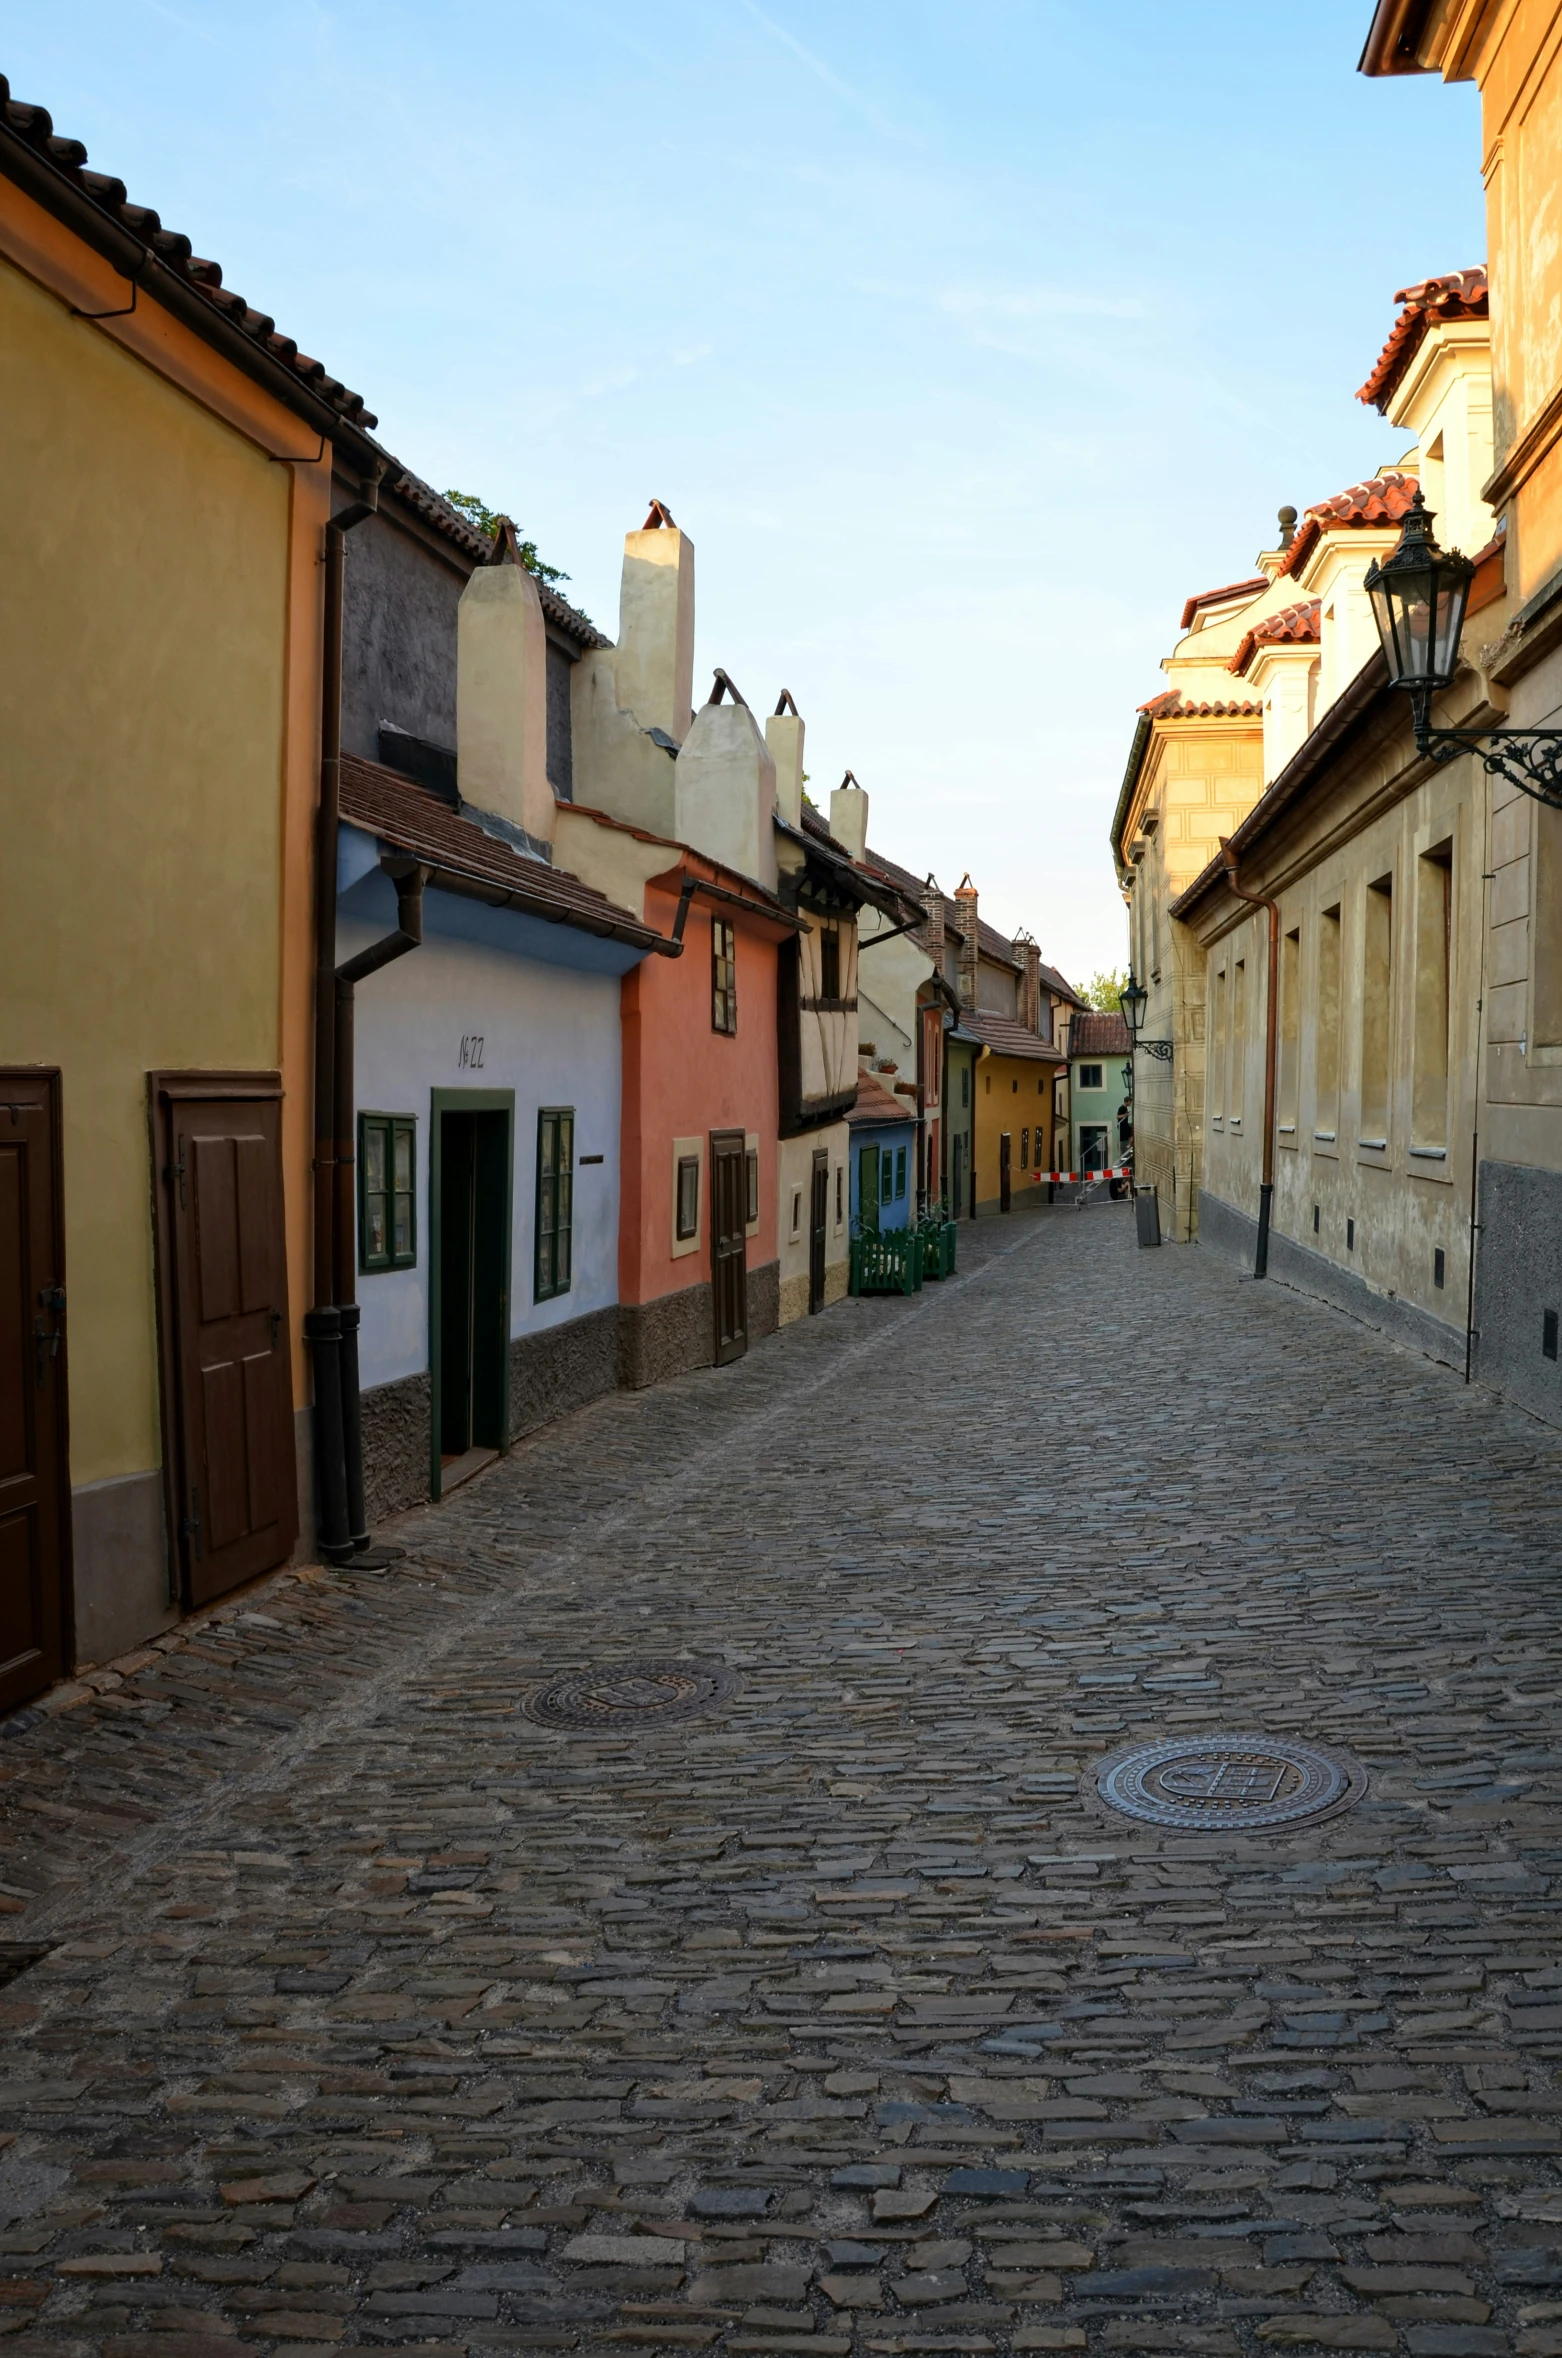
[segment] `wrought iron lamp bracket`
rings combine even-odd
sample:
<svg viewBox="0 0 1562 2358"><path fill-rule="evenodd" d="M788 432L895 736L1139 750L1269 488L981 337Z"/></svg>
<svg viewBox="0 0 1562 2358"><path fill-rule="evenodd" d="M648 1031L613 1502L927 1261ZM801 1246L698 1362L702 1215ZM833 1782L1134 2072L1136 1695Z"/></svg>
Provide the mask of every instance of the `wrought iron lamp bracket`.
<svg viewBox="0 0 1562 2358"><path fill-rule="evenodd" d="M1158 1061L1170 1063L1173 1059L1174 1043L1168 1040L1157 1040L1147 1041L1141 1039L1135 1043L1135 1047Z"/></svg>
<svg viewBox="0 0 1562 2358"><path fill-rule="evenodd" d="M1414 696L1415 742L1422 755L1438 763L1448 763L1467 753L1475 754L1490 775L1501 777L1527 795L1553 809L1562 809L1562 729L1465 731L1434 728L1430 723L1428 697Z"/></svg>

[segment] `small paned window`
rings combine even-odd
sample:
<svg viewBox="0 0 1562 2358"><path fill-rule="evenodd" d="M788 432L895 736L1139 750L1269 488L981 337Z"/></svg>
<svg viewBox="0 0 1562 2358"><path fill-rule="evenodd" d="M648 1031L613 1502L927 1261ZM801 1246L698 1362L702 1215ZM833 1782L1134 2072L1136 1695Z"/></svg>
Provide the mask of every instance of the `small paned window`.
<svg viewBox="0 0 1562 2358"><path fill-rule="evenodd" d="M723 1034L735 1035L737 1028L735 943L735 925L730 921L717 917L712 919L712 1029Z"/></svg>
<svg viewBox="0 0 1562 2358"><path fill-rule="evenodd" d="M573 1109L543 1109L539 1114L536 1213L535 1298L540 1301L568 1292L571 1284L573 1149Z"/></svg>
<svg viewBox="0 0 1562 2358"><path fill-rule="evenodd" d="M831 924L821 926L820 937L820 957L821 967L820 996L827 1001L838 1001L841 995L840 980L840 938L838 926Z"/></svg>
<svg viewBox="0 0 1562 2358"><path fill-rule="evenodd" d="M1020 1167L1024 1169L1029 1167L1030 1130L1027 1126L1021 1129L1020 1158Z"/></svg>
<svg viewBox="0 0 1562 2358"><path fill-rule="evenodd" d="M794 1188L792 1193L791 1216L791 1234L795 1238L801 1233L802 1192L800 1188Z"/></svg>
<svg viewBox="0 0 1562 2358"><path fill-rule="evenodd" d="M757 1148L749 1148L746 1153L746 1224L752 1225L759 1219L759 1158Z"/></svg>
<svg viewBox="0 0 1562 2358"><path fill-rule="evenodd" d="M677 1172L676 1235L679 1242L695 1238L698 1228L700 1165L698 1156L679 1157Z"/></svg>
<svg viewBox="0 0 1562 2358"><path fill-rule="evenodd" d="M879 1160L880 1188L880 1201L885 1204L892 1202L894 1194L894 1159L892 1151L886 1150L881 1153Z"/></svg>
<svg viewBox="0 0 1562 2358"><path fill-rule="evenodd" d="M896 1149L895 1158L895 1198L902 1201L907 1195L907 1147L901 1146Z"/></svg>
<svg viewBox="0 0 1562 2358"><path fill-rule="evenodd" d="M841 1226L844 1216L844 1166L837 1166L835 1176L835 1222L837 1227Z"/></svg>
<svg viewBox="0 0 1562 2358"><path fill-rule="evenodd" d="M365 1273L377 1273L416 1265L416 1186L415 1117L363 1113L359 1116L358 1137L360 1268Z"/></svg>
<svg viewBox="0 0 1562 2358"><path fill-rule="evenodd" d="M1079 1070L1079 1085L1082 1090L1100 1090L1103 1085L1103 1066L1098 1063L1081 1063Z"/></svg>

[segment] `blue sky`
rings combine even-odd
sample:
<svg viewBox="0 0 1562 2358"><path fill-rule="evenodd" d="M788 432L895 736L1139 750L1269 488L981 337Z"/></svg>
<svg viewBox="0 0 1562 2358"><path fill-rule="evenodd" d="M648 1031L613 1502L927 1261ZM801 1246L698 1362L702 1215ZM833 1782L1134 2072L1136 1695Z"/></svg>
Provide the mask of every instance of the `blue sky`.
<svg viewBox="0 0 1562 2358"><path fill-rule="evenodd" d="M511 509L600 625L615 630L620 537L663 497L697 545L698 681L720 662L759 708L790 686L808 722L808 770L822 800L848 765L870 792L875 844L951 890L968 868L995 924L1028 927L1068 973L1118 960L1124 933L1105 837L1134 721L1190 591L1245 574L1285 500L1300 507L1389 461L1404 440L1352 399L1388 329L1397 286L1484 256L1475 94L1423 78L1371 84L1354 73L1371 0L1268 9L1248 0L990 0L980 8L917 0L472 0L439 7L82 0L12 19L3 62L15 95L39 102L248 297L369 400L388 445L425 477Z"/></svg>

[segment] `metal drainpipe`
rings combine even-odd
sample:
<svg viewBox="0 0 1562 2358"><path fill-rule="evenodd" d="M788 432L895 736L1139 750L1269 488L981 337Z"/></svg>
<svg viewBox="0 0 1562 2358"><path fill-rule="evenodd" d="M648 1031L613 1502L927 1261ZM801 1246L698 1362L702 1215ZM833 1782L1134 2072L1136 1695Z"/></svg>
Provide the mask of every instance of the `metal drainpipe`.
<svg viewBox="0 0 1562 2358"><path fill-rule="evenodd" d="M382 862L396 884L397 928L336 968L334 976L334 1250L340 1342L340 1386L347 1537L343 1556L359 1553L369 1545L364 1499L358 1338L361 1313L355 1299L356 1248L355 1154L355 984L422 944L423 894L430 870L412 859Z"/></svg>
<svg viewBox="0 0 1562 2358"><path fill-rule="evenodd" d="M313 1302L303 1324L312 1359L314 1400L314 1480L317 1535L321 1553L338 1560L349 1552L341 1370L341 1321L336 1302L333 1204L336 872L339 801L345 533L376 511L381 465L365 484L363 496L333 516L326 526L322 674L321 774L315 845L314 1156L313 1168Z"/></svg>
<svg viewBox="0 0 1562 2358"><path fill-rule="evenodd" d="M1232 852L1228 839L1220 838L1220 848L1230 888L1238 898L1269 912L1267 984L1264 1118L1259 1221L1254 1273L1255 1280L1266 1278L1273 1191L1278 1023L1278 991L1280 907L1277 901L1247 891L1237 882L1237 856Z"/></svg>

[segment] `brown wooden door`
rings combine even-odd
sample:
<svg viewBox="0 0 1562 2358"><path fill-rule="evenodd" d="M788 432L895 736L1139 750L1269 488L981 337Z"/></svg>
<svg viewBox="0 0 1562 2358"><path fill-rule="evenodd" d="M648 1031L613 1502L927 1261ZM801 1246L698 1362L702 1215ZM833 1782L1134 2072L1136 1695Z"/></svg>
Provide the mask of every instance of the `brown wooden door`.
<svg viewBox="0 0 1562 2358"><path fill-rule="evenodd" d="M747 1339L746 1255L747 1169L744 1133L737 1131L711 1132L712 1178L712 1270L715 1328L715 1364L725 1364L745 1354Z"/></svg>
<svg viewBox="0 0 1562 2358"><path fill-rule="evenodd" d="M828 1152L815 1150L812 1161L809 1274L809 1311L814 1314L824 1308L825 1292L829 1181Z"/></svg>
<svg viewBox="0 0 1562 2358"><path fill-rule="evenodd" d="M13 1708L63 1676L69 1653L69 1509L59 1077L56 1072L0 1071L0 1711Z"/></svg>
<svg viewBox="0 0 1562 2358"><path fill-rule="evenodd" d="M1002 1133L999 1142L1000 1211L1007 1213L1011 1208L1012 1184L1012 1139L1010 1133Z"/></svg>
<svg viewBox="0 0 1562 2358"><path fill-rule="evenodd" d="M161 1111L164 1350L171 1424L170 1502L186 1603L200 1605L287 1560L298 1532L280 1141L280 1091L262 1084L193 1078L155 1083Z"/></svg>

